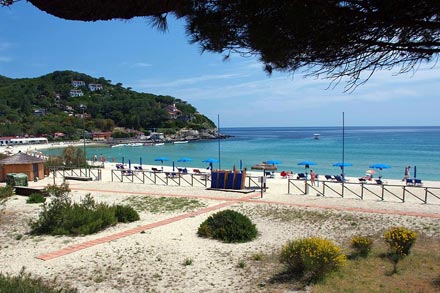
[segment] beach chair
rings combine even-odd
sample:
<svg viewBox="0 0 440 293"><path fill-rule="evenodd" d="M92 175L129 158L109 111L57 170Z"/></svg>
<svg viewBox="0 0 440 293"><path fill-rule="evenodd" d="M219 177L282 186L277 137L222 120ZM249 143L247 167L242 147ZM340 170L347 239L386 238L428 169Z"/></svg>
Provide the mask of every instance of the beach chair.
<svg viewBox="0 0 440 293"><path fill-rule="evenodd" d="M383 185L383 181L381 179L377 179L375 180L378 185Z"/></svg>
<svg viewBox="0 0 440 293"><path fill-rule="evenodd" d="M196 174L201 174L201 171L198 169L193 169L193 173Z"/></svg>
<svg viewBox="0 0 440 293"><path fill-rule="evenodd" d="M413 186L414 184L414 179L406 178L406 185L409 186Z"/></svg>
<svg viewBox="0 0 440 293"><path fill-rule="evenodd" d="M334 179L335 178L331 175L325 175L326 180L328 180L333 181Z"/></svg>
<svg viewBox="0 0 440 293"><path fill-rule="evenodd" d="M297 179L306 179L306 175L303 173L298 173L297 175Z"/></svg>
<svg viewBox="0 0 440 293"><path fill-rule="evenodd" d="M160 170L154 167L153 167L150 169L154 172L160 172Z"/></svg>
<svg viewBox="0 0 440 293"><path fill-rule="evenodd" d="M414 179L414 186L422 186L422 180L420 179Z"/></svg>

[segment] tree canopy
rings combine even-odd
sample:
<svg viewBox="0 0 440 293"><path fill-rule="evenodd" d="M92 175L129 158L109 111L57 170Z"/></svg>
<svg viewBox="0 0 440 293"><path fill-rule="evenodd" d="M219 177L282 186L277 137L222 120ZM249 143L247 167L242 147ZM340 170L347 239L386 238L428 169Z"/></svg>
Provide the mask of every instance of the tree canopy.
<svg viewBox="0 0 440 293"><path fill-rule="evenodd" d="M411 71L421 63L435 61L440 50L440 1L432 0L349 0L345 1L301 0L154 0L139 1L135 0L52 0L27 0L38 8L58 17L75 20L88 21L118 19L128 19L141 16L151 18L153 24L162 29L166 29L166 18L171 14L186 21L188 35L191 42L199 44L203 50L221 53L227 58L233 53L258 57L268 73L275 71L294 72L301 68L306 69L310 75L323 76L336 81L346 79L348 88L365 82L377 70L397 68L399 73ZM0 0L1 5L12 5L15 0Z"/></svg>
<svg viewBox="0 0 440 293"><path fill-rule="evenodd" d="M167 128L177 130L181 128L204 129L210 129L215 128L215 124L208 118L202 114L198 113L195 107L180 99L169 96L163 96L146 93L139 93L123 87L119 82L115 86L105 78L95 78L85 74L72 71L55 71L55 72L36 78L11 79L0 75L0 136L11 135L18 135L47 136L62 131L68 139L77 138L83 134L83 126L89 131L112 131L117 127L125 128L147 132L157 128ZM72 85L72 81L83 81L84 85L75 88L81 92L81 96L71 96L71 90L75 89ZM171 117L167 108L173 105L178 109L178 117ZM93 91L87 86L91 84L101 84L103 89ZM80 106L86 105L85 109Z"/></svg>

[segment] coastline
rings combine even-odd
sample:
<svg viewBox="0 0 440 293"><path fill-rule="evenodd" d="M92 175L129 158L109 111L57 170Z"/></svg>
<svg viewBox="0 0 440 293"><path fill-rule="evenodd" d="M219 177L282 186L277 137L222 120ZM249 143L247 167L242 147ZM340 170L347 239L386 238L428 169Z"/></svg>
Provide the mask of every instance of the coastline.
<svg viewBox="0 0 440 293"><path fill-rule="evenodd" d="M287 193L287 181L276 173L275 178L266 179L268 188L261 198L258 190L249 194L207 189L201 186L190 186L160 185L111 181L111 170L115 170L115 163L105 162L101 181L68 181L73 201L78 201L89 193L99 202L111 204L125 204L127 199L148 197L159 198L175 197L196 200L204 204L206 208L199 208L196 212L180 210L157 213L147 210L140 212L141 220L133 223L116 225L96 234L79 237L57 236L35 236L29 234L28 220L36 218L41 209L40 205L25 204L25 196L15 196L7 201L0 236L2 247L0 254L3 264L0 269L2 273L18 274L24 266L27 273L49 280L53 279L76 287L81 292L115 292L128 291L135 292L149 290L156 292L249 292L258 290L258 283L267 282L257 264L251 261L252 255L259 253L266 255L276 254L280 247L288 240L311 236L324 237L333 241L339 245L346 246L352 236L360 233L364 235L377 234L394 225L408 227L424 233L425 237L440 239L440 205L424 204L410 200L404 203L397 201L381 201L372 197L361 200L351 197L318 196L311 191L307 196L298 191ZM213 213L226 207L247 214L257 226L259 233L257 239L249 243L229 244L198 237L196 232L200 223ZM59 184L63 182L62 178L51 175L37 182L29 182L30 187L42 187L55 182ZM302 213L306 217L283 220L282 215ZM55 252L56 257L45 261L37 257ZM247 269L240 269L236 264L243 260L250 265ZM317 223L310 215L323 214ZM262 171L249 171L254 176L260 176ZM161 165L143 165L144 170ZM397 180L390 180L388 184L403 184ZM191 265L182 265L188 259L193 260ZM56 255L57 251L68 251L68 253ZM136 233L126 233L133 229L138 229ZM127 235L118 239L112 235ZM172 167L166 166L164 171L170 171ZM440 187L440 182L432 182L436 186ZM91 247L85 243L95 243Z"/></svg>

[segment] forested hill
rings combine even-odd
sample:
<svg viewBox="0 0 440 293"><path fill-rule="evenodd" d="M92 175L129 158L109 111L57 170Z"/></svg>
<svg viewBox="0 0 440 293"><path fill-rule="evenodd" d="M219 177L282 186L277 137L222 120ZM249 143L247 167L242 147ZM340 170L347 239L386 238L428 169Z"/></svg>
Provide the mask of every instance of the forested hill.
<svg viewBox="0 0 440 293"><path fill-rule="evenodd" d="M95 78L82 73L70 71L58 71L36 78L11 79L0 75L0 136L24 135L39 136L50 136L57 132L62 132L68 140L77 138L83 128L83 121L87 131L112 131L116 128L138 130L148 133L151 129L160 129L171 132L182 128L201 129L208 129L215 128L214 123L203 115L198 113L195 107L180 99L174 97L135 92L129 88L125 88L119 83L114 84L103 77Z"/></svg>

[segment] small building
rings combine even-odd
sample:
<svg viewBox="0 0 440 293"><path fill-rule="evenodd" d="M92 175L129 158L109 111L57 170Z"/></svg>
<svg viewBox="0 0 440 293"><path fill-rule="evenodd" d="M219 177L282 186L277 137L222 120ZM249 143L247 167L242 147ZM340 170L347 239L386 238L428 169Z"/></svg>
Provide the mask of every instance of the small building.
<svg viewBox="0 0 440 293"><path fill-rule="evenodd" d="M82 96L85 94L81 91L83 90L77 89L71 89L69 93L70 97L77 97Z"/></svg>
<svg viewBox="0 0 440 293"><path fill-rule="evenodd" d="M166 109L170 117L170 119L176 119L181 115L181 111L174 105L176 104L172 104L167 106Z"/></svg>
<svg viewBox="0 0 440 293"><path fill-rule="evenodd" d="M73 87L78 88L76 87L81 87L86 85L84 81L79 81L73 80L71 83Z"/></svg>
<svg viewBox="0 0 440 293"><path fill-rule="evenodd" d="M103 86L100 84L89 84L88 86L90 91L98 91L103 90Z"/></svg>
<svg viewBox="0 0 440 293"><path fill-rule="evenodd" d="M92 139L95 141L105 141L111 139L112 132L93 132L92 135Z"/></svg>
<svg viewBox="0 0 440 293"><path fill-rule="evenodd" d="M6 158L0 161L0 182L6 182L7 174L14 173L23 173L27 175L30 180L34 180L36 178L40 179L44 178L44 159L26 154L19 151L18 153L12 156Z"/></svg>

